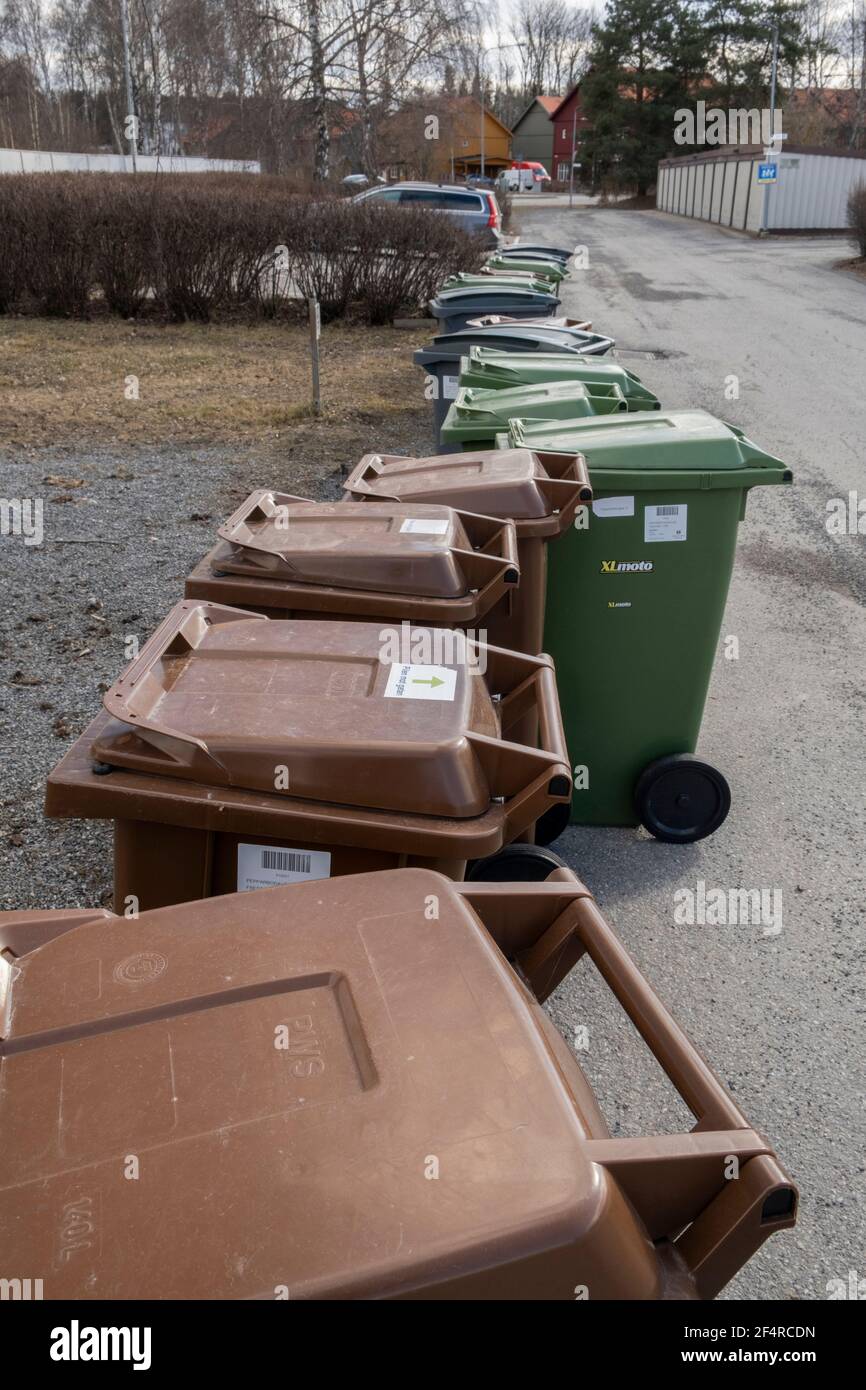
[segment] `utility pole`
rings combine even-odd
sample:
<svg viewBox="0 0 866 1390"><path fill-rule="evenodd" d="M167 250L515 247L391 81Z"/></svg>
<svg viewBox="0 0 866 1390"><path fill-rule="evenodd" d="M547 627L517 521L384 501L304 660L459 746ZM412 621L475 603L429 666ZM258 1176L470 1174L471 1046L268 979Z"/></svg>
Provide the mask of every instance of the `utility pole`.
<svg viewBox="0 0 866 1390"><path fill-rule="evenodd" d="M135 112L132 88L129 40L129 33L127 0L120 0L121 19L127 110L127 135L132 163L133 173L137 172L137 118Z"/></svg>
<svg viewBox="0 0 866 1390"><path fill-rule="evenodd" d="M778 24L774 24L773 31L772 63L771 76L770 109L770 141L774 142L775 132L775 113L777 78L779 29ZM765 183L762 210L761 235L766 235L768 230L768 222L769 204L771 185ZM767 159L772 151L772 143L771 149L764 152Z"/></svg>
<svg viewBox="0 0 866 1390"><path fill-rule="evenodd" d="M482 81L481 66L480 57L477 66L479 94L479 100L481 115L480 140L480 175L483 180L485 174L485 119L484 96Z"/></svg>
<svg viewBox="0 0 866 1390"><path fill-rule="evenodd" d="M574 170L576 154L576 131L577 109L577 102L575 98L575 104L573 114L572 143L570 173L569 208L573 208L574 184Z"/></svg>

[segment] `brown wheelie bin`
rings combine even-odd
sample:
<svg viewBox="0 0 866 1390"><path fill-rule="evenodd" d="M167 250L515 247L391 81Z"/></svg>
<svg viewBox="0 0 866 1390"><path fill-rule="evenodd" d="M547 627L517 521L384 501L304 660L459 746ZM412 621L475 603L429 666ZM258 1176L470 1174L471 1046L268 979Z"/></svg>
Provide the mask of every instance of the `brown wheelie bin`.
<svg viewBox="0 0 866 1390"><path fill-rule="evenodd" d="M256 887L413 864L427 865L460 879L467 861L488 856L528 831L545 811L570 799L569 771L551 660L472 643L460 631L415 627L384 632L380 623L272 619L224 606L184 601L174 608L128 669L104 696L105 710L49 775L45 809L49 816L111 819L115 838L115 909L154 907ZM539 745L520 744L511 735L528 713L539 719Z"/></svg>
<svg viewBox="0 0 866 1390"><path fill-rule="evenodd" d="M219 530L220 541L197 565L185 583L186 598L223 603L281 618L318 616L419 623L472 631L481 641L489 641L489 623L496 628L497 644L520 650L508 628L519 575L515 526L510 521L457 511L445 506L385 502L363 506L352 502L318 502L262 489L252 493Z"/></svg>
<svg viewBox="0 0 866 1390"><path fill-rule="evenodd" d="M72 928L7 960L8 1021L0 1063L0 1243L8 1269L43 1270L45 1299L363 1299L460 1300L689 1299L713 1297L770 1234L795 1223L796 1193L765 1139L754 1131L643 979L579 882L565 869L543 884L455 884L428 870L406 869L225 897ZM549 982L583 953L597 967L697 1117L691 1133L612 1139L590 1084L537 1001Z"/></svg>
<svg viewBox="0 0 866 1390"><path fill-rule="evenodd" d="M345 483L345 496L368 504L388 501L439 503L513 521L517 532L520 585L512 596L510 613L501 610L487 616L488 641L535 654L542 650L546 585L546 544L572 526L577 508L593 500L585 460L578 454L540 453L521 448L458 453L417 458L375 454L365 455Z"/></svg>

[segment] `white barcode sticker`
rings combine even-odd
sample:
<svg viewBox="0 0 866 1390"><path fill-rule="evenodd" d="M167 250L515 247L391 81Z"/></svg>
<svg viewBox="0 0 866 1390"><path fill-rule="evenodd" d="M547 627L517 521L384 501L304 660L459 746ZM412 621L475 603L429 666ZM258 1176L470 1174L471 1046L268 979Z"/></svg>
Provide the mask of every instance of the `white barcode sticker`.
<svg viewBox="0 0 866 1390"><path fill-rule="evenodd" d="M400 533L412 533L436 535L443 535L447 533L450 524L447 519L406 518L402 523L400 529Z"/></svg>
<svg viewBox="0 0 866 1390"><path fill-rule="evenodd" d="M443 381L443 399L456 399L459 385L459 375L453 375L443 374L442 383Z"/></svg>
<svg viewBox="0 0 866 1390"><path fill-rule="evenodd" d="M644 506L644 543L657 542L685 541L687 537L687 503Z"/></svg>
<svg viewBox="0 0 866 1390"><path fill-rule="evenodd" d="M277 847L240 843L238 847L237 872L237 891L248 891L308 880L329 878L331 874L331 853L324 851Z"/></svg>
<svg viewBox="0 0 866 1390"><path fill-rule="evenodd" d="M386 698L417 699L445 701L453 701L455 697L456 683L456 669L431 665L395 663L391 665L384 694Z"/></svg>
<svg viewBox="0 0 866 1390"><path fill-rule="evenodd" d="M599 517L634 517L634 496L629 496L601 498L593 501L592 506L593 514Z"/></svg>

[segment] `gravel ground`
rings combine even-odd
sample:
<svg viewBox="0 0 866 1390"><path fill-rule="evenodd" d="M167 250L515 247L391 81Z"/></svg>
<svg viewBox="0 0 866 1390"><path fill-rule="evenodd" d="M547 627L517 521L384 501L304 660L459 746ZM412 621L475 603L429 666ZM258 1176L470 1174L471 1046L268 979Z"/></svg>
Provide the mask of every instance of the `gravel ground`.
<svg viewBox="0 0 866 1390"><path fill-rule="evenodd" d="M339 497L342 473L374 444L393 452L429 452L432 437L410 417L390 421L383 431L359 430L355 446L334 454L326 468L287 449L284 463L235 449L126 448L122 450L0 452L3 498L44 498L44 544L27 546L20 536L0 536L5 599L0 614L0 737L5 769L0 800L0 909L111 904L111 834L103 823L50 822L41 815L45 776L101 707L101 694L126 665L125 640L132 635L143 641L182 594L185 577L213 542L214 530L256 486L270 486L302 496Z"/></svg>
<svg viewBox="0 0 866 1390"><path fill-rule="evenodd" d="M587 881L646 974L735 1094L751 1122L769 1135L803 1192L799 1227L770 1241L726 1292L731 1298L823 1298L827 1280L866 1268L863 1244L862 928L863 922L863 541L859 536L830 540L823 528L824 501L862 483L864 315L864 286L830 268L837 249L823 242L757 245L653 214L533 208L518 215L525 237L589 243L592 269L566 289L565 311L589 315L624 347L623 359L671 406L703 406L743 424L761 444L791 461L798 483L792 493L771 489L749 508L725 628L741 637L743 660L717 663L701 750L726 770L734 789L734 812L716 836L694 847L672 848L624 830L568 830L556 847ZM28 548L17 536L0 538L6 597L0 616L0 733L6 761L0 817L0 908L93 905L110 901L110 832L98 824L45 822L41 812L44 777L99 707L101 692L123 668L126 637L145 638L180 594L184 577L210 543L214 528L254 486L271 485L306 495L336 496L341 466L353 463L367 445L360 437L357 452L333 458L330 471L287 452L280 465L232 448L33 449L0 455L3 496L45 498L45 544ZM615 1134L674 1131L691 1120L598 980L580 967L549 1006L567 1037L588 1024L591 1045L581 1058L598 1089ZM709 885L782 888L785 916L781 936L769 939L753 928L684 928L673 925L673 892L701 878ZM392 418L371 442L392 452L428 452L433 438L421 428ZM728 404L720 396L726 372L743 377L742 399Z"/></svg>

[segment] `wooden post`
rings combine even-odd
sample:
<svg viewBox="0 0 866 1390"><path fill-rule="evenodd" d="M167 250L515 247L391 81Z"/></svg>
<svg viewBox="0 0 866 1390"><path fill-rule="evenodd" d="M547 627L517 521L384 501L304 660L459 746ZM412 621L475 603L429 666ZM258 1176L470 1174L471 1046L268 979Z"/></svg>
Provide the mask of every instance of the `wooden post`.
<svg viewBox="0 0 866 1390"><path fill-rule="evenodd" d="M308 299L313 399L313 409L316 416L321 415L320 375L319 370L319 342L321 331L321 318L319 301L312 297Z"/></svg>

